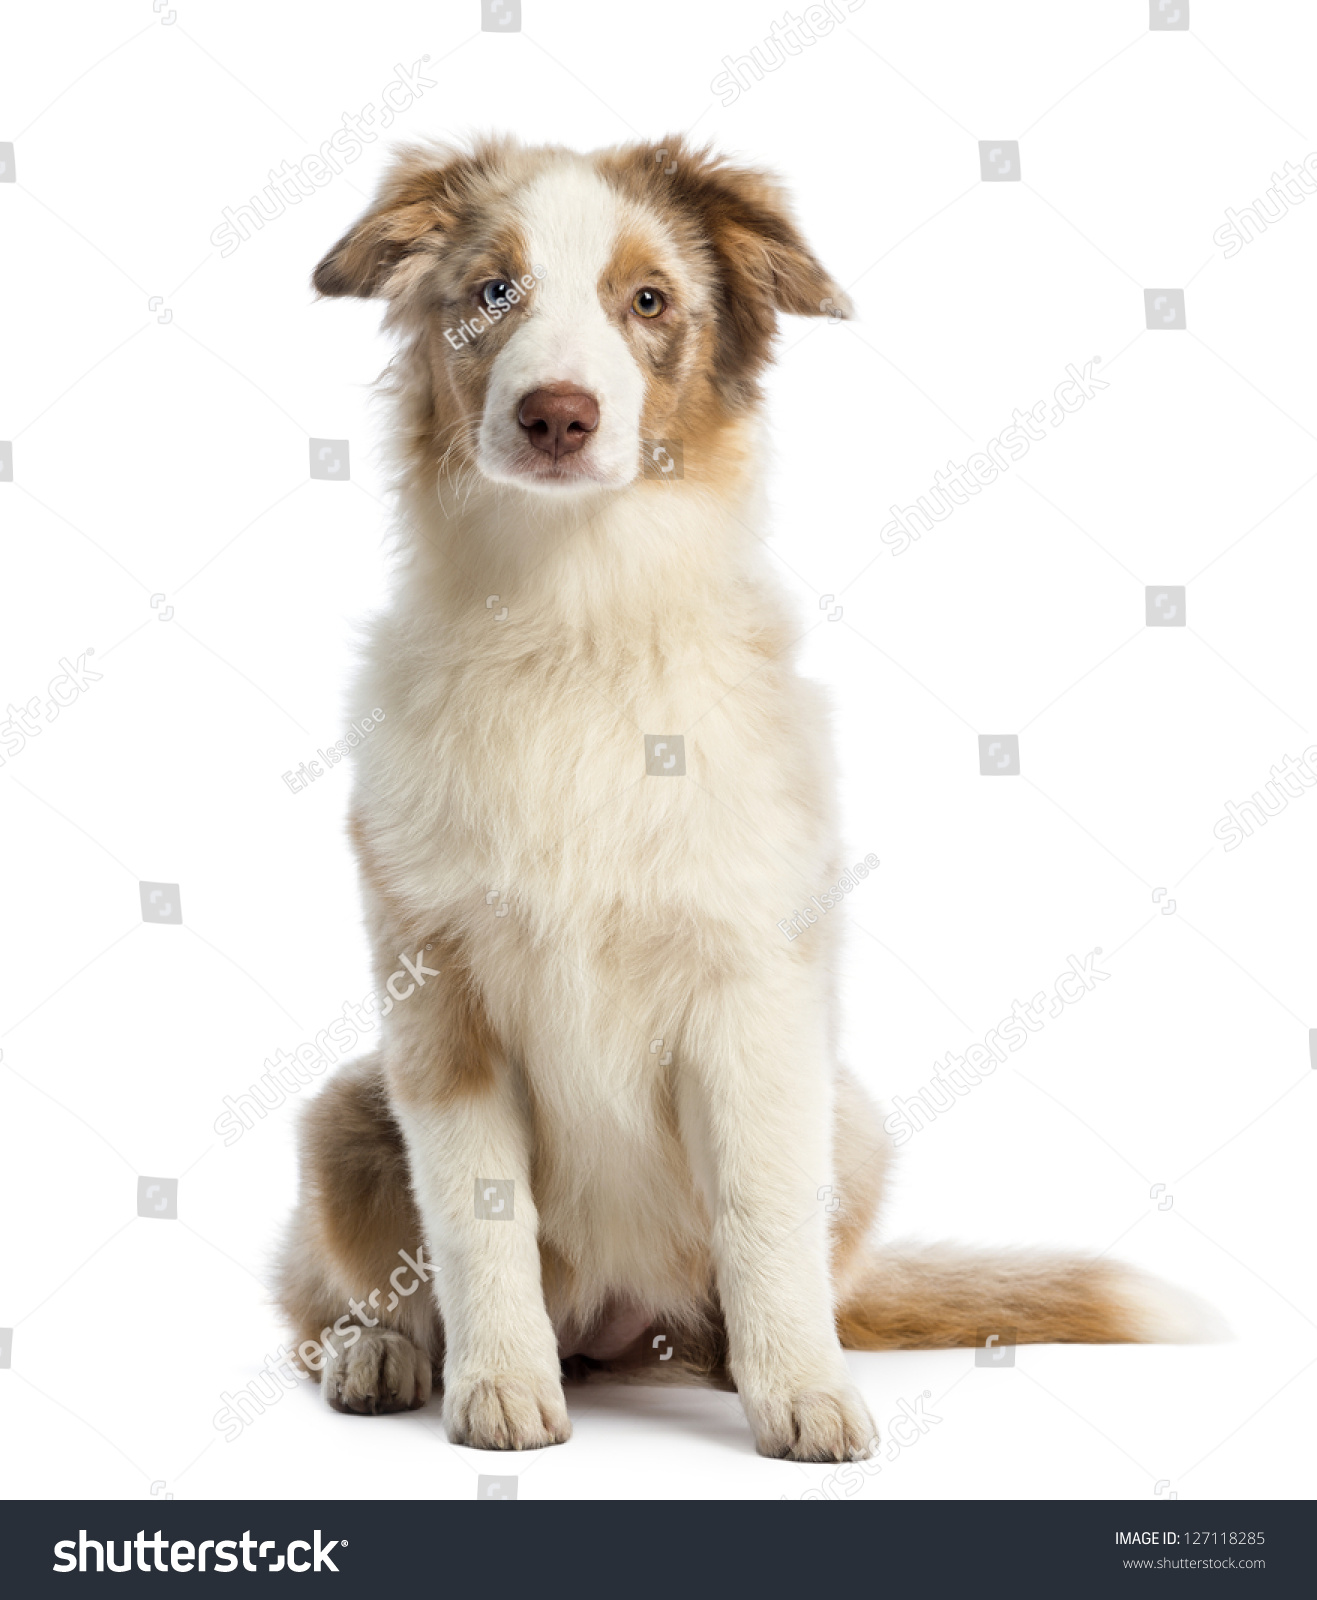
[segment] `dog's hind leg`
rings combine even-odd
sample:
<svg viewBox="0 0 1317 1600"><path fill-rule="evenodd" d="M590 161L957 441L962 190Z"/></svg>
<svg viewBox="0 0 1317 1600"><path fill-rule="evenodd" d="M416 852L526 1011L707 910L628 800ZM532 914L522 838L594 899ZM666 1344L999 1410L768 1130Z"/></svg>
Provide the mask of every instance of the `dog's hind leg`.
<svg viewBox="0 0 1317 1600"><path fill-rule="evenodd" d="M401 1134L390 1112L378 1058L368 1058L340 1069L306 1110L300 1123L301 1195L282 1252L279 1299L296 1332L298 1358L322 1383L323 1396L333 1409L370 1414L410 1409L425 1404L442 1363L442 1330L428 1276L418 1212L413 1201Z"/></svg>
<svg viewBox="0 0 1317 1600"><path fill-rule="evenodd" d="M350 1326L342 1336L332 1330L324 1340L323 1395L333 1410L371 1415L416 1409L426 1405L432 1391L433 1369L429 1356L403 1334L383 1329L360 1329Z"/></svg>

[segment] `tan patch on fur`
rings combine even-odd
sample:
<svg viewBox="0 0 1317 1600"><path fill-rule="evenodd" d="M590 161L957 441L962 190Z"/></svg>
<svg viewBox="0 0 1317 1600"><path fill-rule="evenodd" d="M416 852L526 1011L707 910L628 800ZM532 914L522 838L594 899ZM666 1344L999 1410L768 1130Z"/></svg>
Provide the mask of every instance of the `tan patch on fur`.
<svg viewBox="0 0 1317 1600"><path fill-rule="evenodd" d="M877 1255L836 1316L843 1347L858 1350L978 1346L987 1330L1012 1330L1017 1343L1137 1343L1150 1336L1121 1299L1126 1270L1108 1261L1014 1253L958 1253L943 1246L925 1251Z"/></svg>
<svg viewBox="0 0 1317 1600"><path fill-rule="evenodd" d="M408 911L392 889L361 812L354 812L348 825L376 927L377 979L382 985L393 968L380 952L401 952L421 942L426 966L439 969L439 976L428 980L431 1005L436 994L443 994L442 1016L435 1023L435 1048L424 1072L426 1098L443 1099L487 1092L493 1085L493 1059L500 1048L479 994L463 938L455 932L431 931Z"/></svg>
<svg viewBox="0 0 1317 1600"><path fill-rule="evenodd" d="M506 341L533 305L534 285L525 290L520 285L533 274L523 230L514 219L493 214L468 221L469 236L452 239L453 252L433 274L445 293L432 318L426 346L429 359L438 428L434 438L440 456L469 467L494 362ZM484 317L476 292L480 285L500 277L517 286L518 300L496 319ZM439 326L446 316L450 325Z"/></svg>
<svg viewBox="0 0 1317 1600"><path fill-rule="evenodd" d="M428 458L451 473L470 467L490 368L507 334L517 323L517 309L463 340L460 324L479 322L480 303L473 294L479 283L499 276L518 281L531 273L523 235L506 209L509 198L553 153L525 150L508 140L480 141L469 153L438 145L414 147L402 153L369 211L335 244L315 270L313 285L323 295L387 296L391 302L386 324L404 332L408 344L391 368L389 385L402 404L403 454ZM456 350L444 336L447 330L460 342Z"/></svg>
<svg viewBox="0 0 1317 1600"><path fill-rule="evenodd" d="M978 1252L947 1247L886 1251L872 1242L893 1148L878 1111L849 1072L838 1072L834 1130L834 1173L840 1204L831 1224L831 1262L838 1302L836 1325L844 1348L859 1350L976 1346L987 1331L1012 1329L1017 1342L1126 1342L1147 1337L1127 1296L1128 1270L1108 1261L1026 1252Z"/></svg>
<svg viewBox="0 0 1317 1600"><path fill-rule="evenodd" d="M427 962L439 966L442 977L428 980L431 984L443 983L445 1003L441 1036L435 1039L431 1067L425 1087L425 1098L440 1105L447 1101L490 1092L494 1085L494 1061L501 1048L484 1007L460 935L440 935L435 936L427 953Z"/></svg>
<svg viewBox="0 0 1317 1600"><path fill-rule="evenodd" d="M849 314L850 301L811 252L796 224L782 187L767 173L742 168L675 135L665 141L620 147L598 158L599 170L628 196L659 211L685 253L710 261L716 283L714 375L720 392L734 409L759 399L757 377L769 360L779 312L824 316L832 305L843 315Z"/></svg>
<svg viewBox="0 0 1317 1600"><path fill-rule="evenodd" d="M297 1333L297 1343L321 1342L324 1330L348 1313L348 1298L365 1301L377 1290L382 1303L375 1308L382 1325L401 1329L433 1353L438 1349L439 1323L428 1289L421 1288L400 1303L404 1314L391 1315L386 1308L390 1276L402 1263L399 1251L408 1251L415 1260L423 1238L419 1215L413 1201L403 1139L390 1110L380 1061L372 1057L341 1067L305 1111L300 1123L301 1202L285 1249L278 1298Z"/></svg>
<svg viewBox="0 0 1317 1600"><path fill-rule="evenodd" d="M380 1288L397 1262L399 1249L415 1249L420 1239L420 1220L411 1196L406 1154L402 1136L390 1111L382 1074L372 1061L365 1070L340 1074L333 1081L333 1092L320 1095L313 1104L306 1120L306 1148L322 1241L348 1276L371 1288Z"/></svg>
<svg viewBox="0 0 1317 1600"><path fill-rule="evenodd" d="M708 289L693 272L697 263L682 261L660 227L633 223L623 229L598 286L600 300L620 328L647 382L641 426L642 438L674 437L674 420L683 392L709 382L709 368L698 360L703 309L709 298ZM662 295L666 304L660 316L643 320L631 309L634 296L642 288L650 288Z"/></svg>
<svg viewBox="0 0 1317 1600"><path fill-rule="evenodd" d="M598 159L599 170L653 221L623 230L602 287L629 304L627 288L652 287L671 297L671 305L652 327L630 316L626 334L648 378L641 437L681 439L684 453L684 478L728 499L742 488L754 458L737 421L758 398L757 374L768 363L779 310L820 315L825 297L841 305L846 299L813 256L796 229L780 188L763 174L737 168L671 140L677 171L670 175L655 158L656 147L645 145L607 153ZM672 486L654 477L650 491L660 494Z"/></svg>
<svg viewBox="0 0 1317 1600"><path fill-rule="evenodd" d="M508 140L480 141L469 153L440 145L416 145L400 152L370 210L334 245L318 265L313 276L314 286L321 295L370 297L394 290L388 280L402 262L425 241L437 246L470 225L489 202L491 192L505 188L518 170L526 166L528 155Z"/></svg>

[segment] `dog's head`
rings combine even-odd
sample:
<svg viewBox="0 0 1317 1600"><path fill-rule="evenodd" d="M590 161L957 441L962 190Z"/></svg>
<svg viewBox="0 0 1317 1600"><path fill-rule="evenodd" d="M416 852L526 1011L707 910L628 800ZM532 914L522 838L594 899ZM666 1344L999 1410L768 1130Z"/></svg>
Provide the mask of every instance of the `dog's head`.
<svg viewBox="0 0 1317 1600"><path fill-rule="evenodd" d="M665 145L635 145L587 155L496 140L467 152L437 147L408 149L398 157L370 211L325 255L312 280L322 295L380 296L390 303L389 320L412 336L413 380L424 374L428 393L414 396L415 444L438 462L541 493L623 488L640 473L642 449L665 468L663 441L681 440L688 464L713 455L719 434L754 405L780 313L846 316L850 304L801 239L778 184L763 173L742 169L674 138Z"/></svg>

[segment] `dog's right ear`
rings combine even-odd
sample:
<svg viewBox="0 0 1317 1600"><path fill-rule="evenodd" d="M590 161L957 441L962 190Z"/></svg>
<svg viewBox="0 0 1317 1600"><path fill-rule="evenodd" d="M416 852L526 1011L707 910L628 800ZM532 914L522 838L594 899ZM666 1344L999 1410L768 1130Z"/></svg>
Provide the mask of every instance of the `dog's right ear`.
<svg viewBox="0 0 1317 1600"><path fill-rule="evenodd" d="M444 147L415 147L402 152L385 177L373 205L328 252L313 271L313 286L320 295L370 298L384 294L387 282L400 262L454 226L463 197L470 192L475 178L483 170L478 158Z"/></svg>

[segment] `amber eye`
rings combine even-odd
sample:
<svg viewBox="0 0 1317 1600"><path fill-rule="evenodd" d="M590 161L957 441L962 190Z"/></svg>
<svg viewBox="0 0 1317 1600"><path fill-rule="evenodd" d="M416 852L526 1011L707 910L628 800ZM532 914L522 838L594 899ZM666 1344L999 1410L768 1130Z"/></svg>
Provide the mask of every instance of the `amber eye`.
<svg viewBox="0 0 1317 1600"><path fill-rule="evenodd" d="M631 302L631 309L642 318L651 319L661 315L666 303L663 297L658 291L651 288L641 288Z"/></svg>

